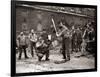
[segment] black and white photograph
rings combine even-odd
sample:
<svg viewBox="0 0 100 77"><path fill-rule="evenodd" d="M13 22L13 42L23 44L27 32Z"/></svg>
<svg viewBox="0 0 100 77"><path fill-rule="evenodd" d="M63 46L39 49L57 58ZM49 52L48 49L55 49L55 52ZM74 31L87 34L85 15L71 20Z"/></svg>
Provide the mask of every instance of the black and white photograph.
<svg viewBox="0 0 100 77"><path fill-rule="evenodd" d="M97 6L87 5L79 5L69 4L51 3L37 2L19 1L14 1L12 7L12 27L12 36L13 43L12 46L12 55L10 56L13 56L12 63L13 65L15 62L15 72L16 74L27 73L32 73L34 76L34 73L53 72L58 72L65 71L66 73L70 71L70 72L74 70L80 72L81 70L85 70L89 71L93 70L96 71L97 67ZM13 6L15 6L14 10Z"/></svg>

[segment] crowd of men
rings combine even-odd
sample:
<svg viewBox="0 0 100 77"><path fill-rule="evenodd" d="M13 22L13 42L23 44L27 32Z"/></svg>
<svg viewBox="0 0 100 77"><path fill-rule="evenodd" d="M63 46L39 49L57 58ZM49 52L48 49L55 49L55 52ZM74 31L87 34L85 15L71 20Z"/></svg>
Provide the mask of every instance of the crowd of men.
<svg viewBox="0 0 100 77"><path fill-rule="evenodd" d="M61 26L58 26L58 28L60 32L61 33L57 32L59 33L56 32L57 36L56 34L57 39L59 37L63 38L59 41L61 41L62 46L61 50L60 50L64 60L67 61L71 60L70 59L70 54L74 52L81 52L81 55L79 56L85 56L85 53L86 51L92 54L96 53L95 52L96 44L96 39L94 25L92 22L88 22L85 26L81 27L80 26L76 27L74 26L76 25L71 26L73 27L69 29L70 28L66 26L69 26L65 23L62 22L62 21L58 24ZM50 56L49 52L50 50L50 46L52 46L52 41L53 43L52 37L53 35L52 34L48 34L45 28L42 32L37 33L33 28L30 33L27 35L26 36L24 32L20 32L20 33L17 38L17 45L19 52L19 56L18 58L20 61L21 57L23 51L26 59L28 59L29 58L26 52L27 52L26 49L26 48L30 47L32 57L34 57L34 51L38 57L38 61L41 61L43 56L46 56L45 59L47 61L49 60L49 56ZM62 25L67 27L66 28L64 31L60 31L62 27L61 27ZM71 52L70 49L70 47L71 48ZM28 40L30 41L27 41ZM70 46L71 44L71 47Z"/></svg>
<svg viewBox="0 0 100 77"><path fill-rule="evenodd" d="M34 57L34 53L36 53L38 57L38 59L40 62L42 58L45 54L46 55L46 59L44 60L49 60L49 52L48 48L49 50L49 45L51 42L48 38L48 36L45 30L37 34L34 30L33 28L28 36L24 34L26 33L22 32L18 35L17 40L17 45L19 52L19 58L18 58L20 61L22 53L24 50L24 54L26 59L29 58L29 56L28 58L26 51L27 53L26 48L30 47L31 55L33 57Z"/></svg>

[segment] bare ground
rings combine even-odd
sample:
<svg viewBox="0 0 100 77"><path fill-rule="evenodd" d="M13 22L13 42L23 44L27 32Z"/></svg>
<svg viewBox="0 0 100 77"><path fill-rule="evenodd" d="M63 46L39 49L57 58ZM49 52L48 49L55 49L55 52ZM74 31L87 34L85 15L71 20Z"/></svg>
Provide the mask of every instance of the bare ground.
<svg viewBox="0 0 100 77"><path fill-rule="evenodd" d="M91 69L95 67L95 61L93 56L92 55L84 56L86 57L81 57L77 58L75 57L76 53L72 53L74 54L71 54L71 60L64 63L56 64L55 65L55 61L62 61L63 59L62 60L62 55L60 53L56 53L56 54L51 53L49 59L50 57L50 61L45 61L44 58L45 60L45 55L43 58L41 62L38 62L37 56L36 55L32 58L30 54L28 52L29 59L24 59L24 55L22 55L22 59L20 60L18 60L18 53L16 56L16 73L23 73L32 72L36 72L51 71L56 71L67 70L71 70L75 69L73 70L78 69ZM77 54L81 54L79 53L77 53Z"/></svg>

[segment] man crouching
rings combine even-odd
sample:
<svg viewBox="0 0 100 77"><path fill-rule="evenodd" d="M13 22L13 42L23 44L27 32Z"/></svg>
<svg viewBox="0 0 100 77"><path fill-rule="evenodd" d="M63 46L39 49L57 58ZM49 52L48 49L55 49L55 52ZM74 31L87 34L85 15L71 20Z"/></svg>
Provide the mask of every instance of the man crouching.
<svg viewBox="0 0 100 77"><path fill-rule="evenodd" d="M45 60L48 61L49 59L49 44L50 44L49 40L45 42L45 39L44 41L43 37L40 36L38 42L36 44L36 52L38 57L38 61L42 61L41 60L44 55L46 56Z"/></svg>

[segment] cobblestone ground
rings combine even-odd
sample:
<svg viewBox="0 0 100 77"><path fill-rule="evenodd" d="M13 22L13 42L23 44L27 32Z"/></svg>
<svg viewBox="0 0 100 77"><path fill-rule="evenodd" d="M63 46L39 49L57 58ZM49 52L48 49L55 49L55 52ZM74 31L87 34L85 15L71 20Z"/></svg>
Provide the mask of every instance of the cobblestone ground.
<svg viewBox="0 0 100 77"><path fill-rule="evenodd" d="M45 60L45 55L43 58L41 62L38 62L36 54L33 58L32 58L30 54L30 52L28 52L28 55L29 59L24 59L24 55L22 53L22 59L20 60L18 60L18 55L20 54L16 54L16 73L23 73L32 72L36 72L51 71L57 71L66 70L81 69L89 69L94 68L94 65L95 61L93 56L92 55L84 56L86 57L81 57L77 58L75 57L76 53L72 53L74 54L71 54L71 60L64 63L56 64L55 65L55 61L59 61L58 62L63 60L62 57L63 56L59 53L50 53L50 61L45 61L44 58ZM79 53L77 53L77 54L81 54Z"/></svg>

